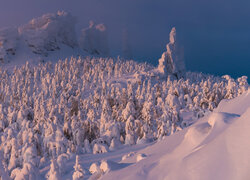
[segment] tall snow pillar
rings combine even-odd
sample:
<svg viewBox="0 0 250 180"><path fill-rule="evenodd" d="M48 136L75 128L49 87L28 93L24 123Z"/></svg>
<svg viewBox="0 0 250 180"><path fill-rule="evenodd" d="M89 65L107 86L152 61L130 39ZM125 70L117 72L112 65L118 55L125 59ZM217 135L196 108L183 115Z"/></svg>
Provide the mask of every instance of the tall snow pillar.
<svg viewBox="0 0 250 180"><path fill-rule="evenodd" d="M167 51L163 53L161 58L159 60L158 70L162 73L164 74L175 75L178 79L181 75L182 77L183 72L185 72L185 65L182 54L180 51L176 42L176 31L175 27L173 27L169 35L169 41L170 41L166 46Z"/></svg>

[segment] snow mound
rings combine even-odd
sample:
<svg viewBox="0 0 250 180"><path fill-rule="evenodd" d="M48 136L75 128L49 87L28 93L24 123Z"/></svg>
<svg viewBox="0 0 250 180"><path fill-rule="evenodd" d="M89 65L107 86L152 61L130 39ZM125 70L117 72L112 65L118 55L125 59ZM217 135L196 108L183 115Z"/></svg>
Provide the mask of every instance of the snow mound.
<svg viewBox="0 0 250 180"><path fill-rule="evenodd" d="M127 159L128 158L129 158L135 155L135 153L133 152L129 152L131 153L126 154L122 157L122 161Z"/></svg>
<svg viewBox="0 0 250 180"><path fill-rule="evenodd" d="M123 166L120 164L110 160L103 160L101 163L100 168L104 173L108 173L107 172L119 169L121 169Z"/></svg>
<svg viewBox="0 0 250 180"><path fill-rule="evenodd" d="M98 163L92 163L89 169L89 172L92 174L97 173L101 171L100 166L100 164Z"/></svg>
<svg viewBox="0 0 250 180"><path fill-rule="evenodd" d="M137 163L138 162L146 158L148 156L142 153L139 153L136 158Z"/></svg>
<svg viewBox="0 0 250 180"><path fill-rule="evenodd" d="M104 144L94 144L93 149L93 154L103 153L107 153L108 151L108 147Z"/></svg>
<svg viewBox="0 0 250 180"><path fill-rule="evenodd" d="M223 112L233 113L238 114L240 115L244 113L249 106L250 98L250 89L248 89L248 91L239 97L235 98L236 99L226 100L222 100L218 107L215 111L218 112L218 111Z"/></svg>
<svg viewBox="0 0 250 180"><path fill-rule="evenodd" d="M76 47L77 45L75 30L76 19L68 13L62 11L58 11L57 14L46 14L41 17L33 19L27 24L23 26L18 28L19 33L27 44L32 50L33 53L48 56L48 52L51 51L59 50L62 44L66 45L72 48Z"/></svg>
<svg viewBox="0 0 250 180"><path fill-rule="evenodd" d="M185 139L188 143L189 145L193 145L198 144L204 139L212 128L212 127L209 123L205 122L207 123L203 123L188 129L187 133L185 135Z"/></svg>

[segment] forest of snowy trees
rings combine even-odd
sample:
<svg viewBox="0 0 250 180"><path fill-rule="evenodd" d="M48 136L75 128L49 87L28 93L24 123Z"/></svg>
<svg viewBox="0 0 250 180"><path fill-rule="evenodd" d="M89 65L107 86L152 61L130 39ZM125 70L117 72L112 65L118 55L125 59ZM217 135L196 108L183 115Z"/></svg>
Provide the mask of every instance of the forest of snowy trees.
<svg viewBox="0 0 250 180"><path fill-rule="evenodd" d="M242 76L236 80L227 75L220 77L198 73L186 72L182 55L176 40L176 29L172 28L166 50L161 57L157 68L145 63L111 58L89 57L83 57L60 60L54 64L49 62L37 65L27 63L21 67L17 67L11 72L0 68L0 180L13 179L17 180L46 178L51 180L61 179L66 172L65 163L75 157L74 171L72 175L73 180L83 179L85 174L95 172L98 167L93 164L88 173L79 162L79 155L104 153L117 150L123 147L147 143L159 140L193 124L196 120L213 111L223 99L231 99L240 95L248 89L247 76ZM27 24L18 28L9 28L0 30L0 62L7 62L16 55L20 42L35 54L47 57L52 51L56 51L65 45L74 48L79 47L90 55L108 56L109 52L106 28L103 24L95 24L91 21L89 27L82 30L81 38L78 44L75 32L75 18L66 12L59 12L55 14L46 14L39 18L33 19ZM124 57L131 57L128 39L128 32L124 31ZM40 174L40 170L48 166L48 161L51 165L45 174ZM100 166L107 167L108 162L104 161Z"/></svg>
<svg viewBox="0 0 250 180"><path fill-rule="evenodd" d="M197 119L212 111L222 99L231 99L245 92L248 88L247 77L244 76L236 80L227 75L222 77L218 77L197 73L186 72L183 77L178 79L174 76L163 76L152 66L147 64L108 58L73 58L59 61L55 64L48 63L33 67L28 63L10 73L4 70L0 70L0 160L0 173L3 179L36 179L40 177L38 169L45 166L46 161L51 161L50 169L46 175L47 179L58 179L65 173L64 164L73 154L94 153L103 153L116 150L125 145L132 145L155 141L172 134L194 123L183 116L189 113L193 119ZM84 175L84 171L78 163L78 156L74 168L73 179L81 179Z"/></svg>

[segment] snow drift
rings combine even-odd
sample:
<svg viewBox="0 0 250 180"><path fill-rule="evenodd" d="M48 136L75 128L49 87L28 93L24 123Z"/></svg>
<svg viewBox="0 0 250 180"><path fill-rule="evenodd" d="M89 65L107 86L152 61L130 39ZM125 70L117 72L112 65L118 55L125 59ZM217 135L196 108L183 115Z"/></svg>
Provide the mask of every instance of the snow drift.
<svg viewBox="0 0 250 180"><path fill-rule="evenodd" d="M250 95L250 89L246 93L239 97L226 102L222 102L223 106L219 107L216 112L212 113L188 128L153 145L138 152L137 154L147 154L146 158L137 163L133 158L124 159L121 163L134 163L132 165L120 170L111 172L103 176L103 179L161 179L188 180L201 179L205 180L216 179L227 179L229 180L250 179L250 174L249 170L250 166L250 143L249 139L250 135L250 105L249 101ZM242 110L238 110L239 103ZM225 112L228 108L229 112Z"/></svg>

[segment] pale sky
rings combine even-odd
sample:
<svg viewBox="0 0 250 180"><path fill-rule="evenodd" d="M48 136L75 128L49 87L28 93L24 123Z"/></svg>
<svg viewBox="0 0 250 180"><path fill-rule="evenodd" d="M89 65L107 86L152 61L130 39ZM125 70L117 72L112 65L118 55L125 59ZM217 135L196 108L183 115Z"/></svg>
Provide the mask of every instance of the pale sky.
<svg viewBox="0 0 250 180"><path fill-rule="evenodd" d="M0 27L11 26L17 26L26 23L34 17L38 17L45 13L54 13L60 10L64 10L77 17L78 21L76 28L79 34L81 28L87 27L90 19L98 23L102 23L106 24L110 41L110 47L113 55L117 55L121 53L121 33L124 28L128 29L131 46L133 50L134 59L140 61L146 61L156 65L163 51L165 51L165 46L168 41L168 35L172 27L175 26L177 30L177 36L179 43L184 47L186 65L188 70L195 71L200 71L218 75L229 74L233 76L250 75L250 25L249 21L250 17L250 0L140 0L39 0L0 0Z"/></svg>

